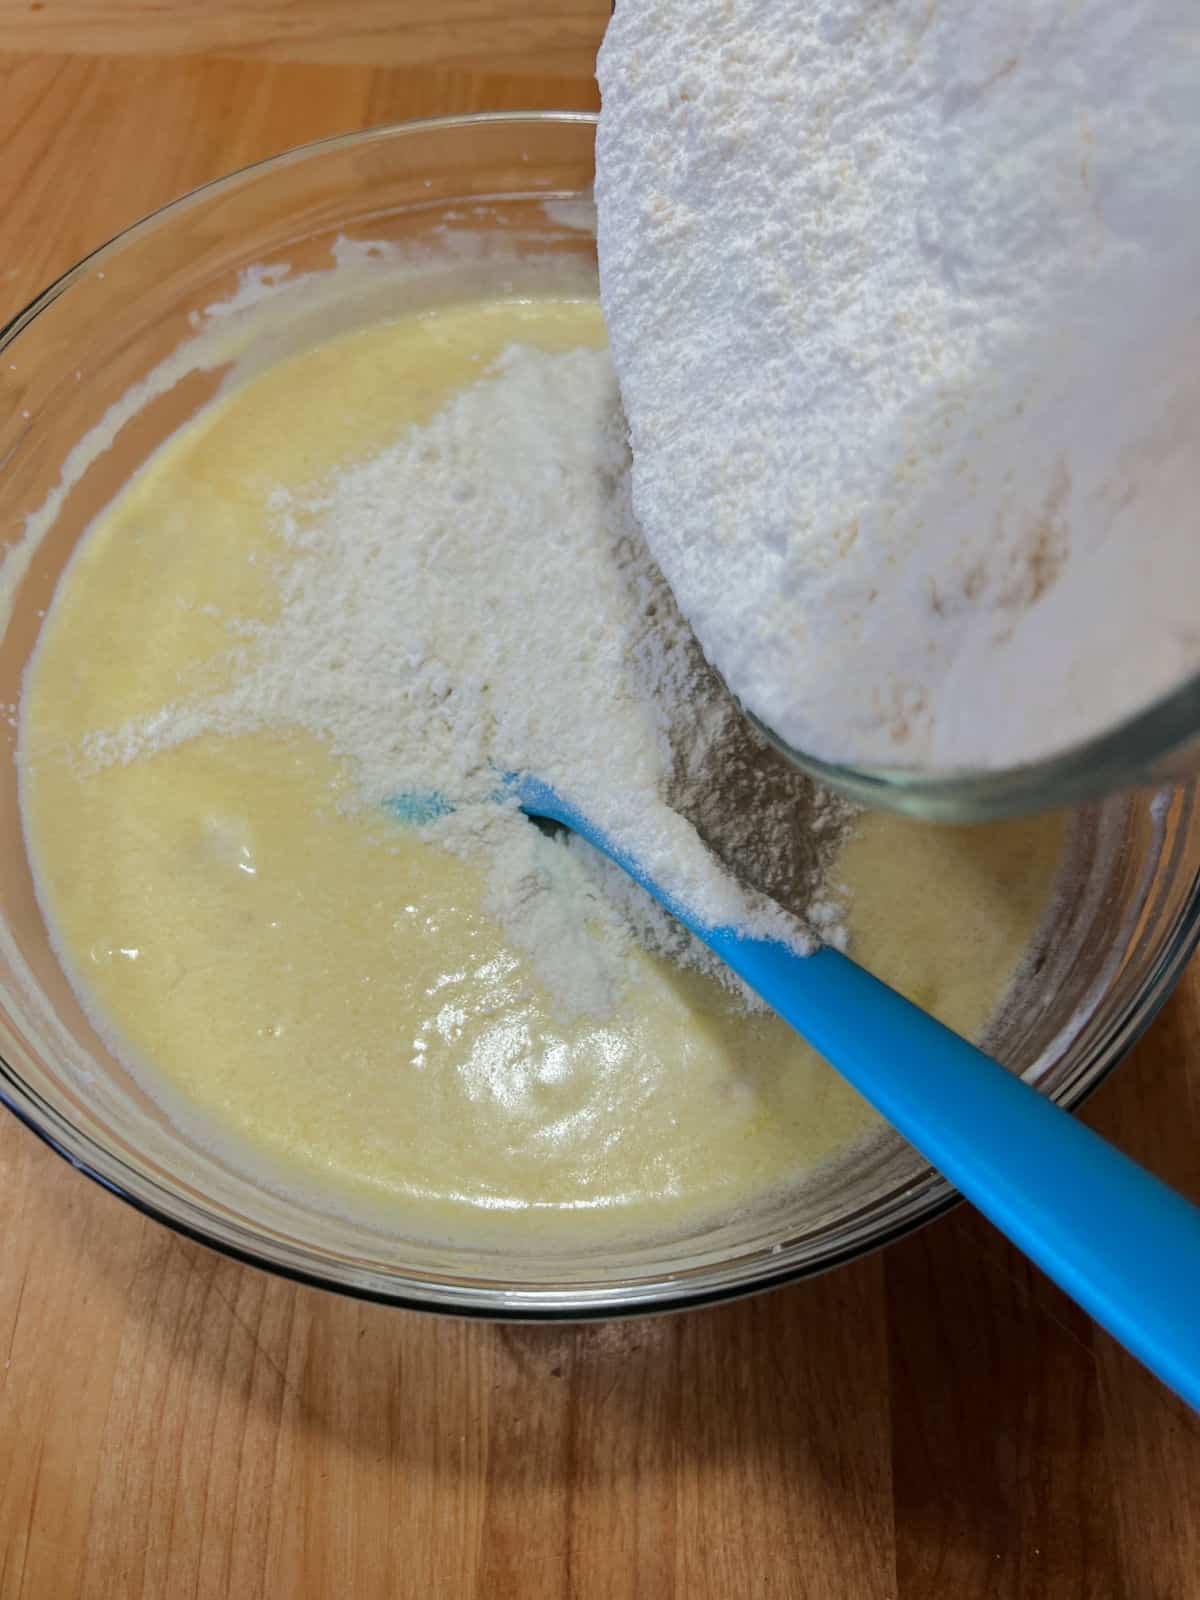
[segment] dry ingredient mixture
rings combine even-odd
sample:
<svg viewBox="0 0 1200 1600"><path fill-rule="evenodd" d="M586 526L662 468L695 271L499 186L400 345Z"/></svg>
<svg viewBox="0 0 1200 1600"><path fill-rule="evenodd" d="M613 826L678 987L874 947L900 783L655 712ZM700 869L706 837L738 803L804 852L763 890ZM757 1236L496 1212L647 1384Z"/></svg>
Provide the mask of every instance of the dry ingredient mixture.
<svg viewBox="0 0 1200 1600"><path fill-rule="evenodd" d="M991 768L1037 759L1110 727L1200 668L1197 420L1200 406L1200 11L1192 0L1024 0L962 6L866 0L676 0L618 6L601 53L597 190L602 300L632 437L634 505L651 549L709 658L744 702L793 746L833 762Z"/></svg>
<svg viewBox="0 0 1200 1600"><path fill-rule="evenodd" d="M303 728L353 763L353 804L366 811L387 807L421 826L426 837L486 867L489 909L533 962L564 1014L611 1012L618 1005L629 947L634 938L735 982L721 963L575 836L550 842L504 794L504 774L531 772L569 799L711 925L735 925L810 950L816 938L845 943L838 905L823 886L823 870L840 841L850 809L822 793L755 737L699 652L631 517L625 425L607 350L547 351L511 345L487 374L377 452L305 487L275 487L267 508L288 559L280 573L278 615L268 623L238 621L223 666L234 686L213 696L193 695L85 744L93 761L129 760L209 733L232 734L276 727Z"/></svg>

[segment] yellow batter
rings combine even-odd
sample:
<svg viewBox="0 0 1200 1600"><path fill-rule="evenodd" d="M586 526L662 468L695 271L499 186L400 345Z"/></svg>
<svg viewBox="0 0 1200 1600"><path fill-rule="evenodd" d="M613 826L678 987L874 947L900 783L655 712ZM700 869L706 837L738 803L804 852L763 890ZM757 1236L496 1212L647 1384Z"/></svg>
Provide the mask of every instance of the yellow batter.
<svg viewBox="0 0 1200 1600"><path fill-rule="evenodd" d="M25 826L44 905L64 962L93 1015L175 1115L274 1183L299 1187L342 1209L383 1208L406 1233L462 1235L486 1207L552 1228L649 1232L754 1200L861 1140L873 1120L861 1102L776 1019L750 1016L710 980L645 955L621 1015L562 1026L520 956L481 909L481 875L388 819L341 813L336 796L348 779L316 740L294 732L203 740L100 769L80 755L84 737L222 684L230 618L273 616L278 546L265 505L275 486L306 484L380 446L403 425L423 420L513 341L557 349L604 340L598 309L585 301L538 301L452 308L341 338L260 375L178 435L97 524L62 582L25 689L21 743ZM1062 848L1062 824L1045 820L974 831L934 829L876 816L864 818L833 874L851 893L854 954L961 1030L975 1033L995 1010L1046 909Z"/></svg>

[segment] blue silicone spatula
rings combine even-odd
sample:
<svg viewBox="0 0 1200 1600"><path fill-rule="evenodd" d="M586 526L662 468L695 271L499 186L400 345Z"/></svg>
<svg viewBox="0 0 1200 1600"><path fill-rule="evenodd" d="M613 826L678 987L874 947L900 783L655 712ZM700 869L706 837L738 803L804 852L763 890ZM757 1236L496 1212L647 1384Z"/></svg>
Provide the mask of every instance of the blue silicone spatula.
<svg viewBox="0 0 1200 1600"><path fill-rule="evenodd" d="M525 813L562 824L606 854L718 955L874 1106L946 1178L1121 1343L1192 1406L1200 1410L1200 1210L1000 1065L843 955L829 948L800 957L782 944L703 926L556 791L534 778L508 779Z"/></svg>

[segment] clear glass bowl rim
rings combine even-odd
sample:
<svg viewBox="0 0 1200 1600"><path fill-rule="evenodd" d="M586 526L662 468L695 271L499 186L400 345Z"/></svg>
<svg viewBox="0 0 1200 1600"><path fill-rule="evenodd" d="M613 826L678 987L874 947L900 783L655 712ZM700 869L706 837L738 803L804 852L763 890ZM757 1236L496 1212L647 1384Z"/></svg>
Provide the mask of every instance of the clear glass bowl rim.
<svg viewBox="0 0 1200 1600"><path fill-rule="evenodd" d="M1129 787L1154 786L1154 774L1181 776L1181 757L1194 753L1200 733L1200 673L1104 732L1030 764L989 770L916 768L831 763L792 747L746 706L743 711L765 738L794 765L825 786L845 794L858 803L930 820L953 822L987 821L1079 805Z"/></svg>
<svg viewBox="0 0 1200 1600"><path fill-rule="evenodd" d="M706 1267L680 1277L646 1278L596 1289L500 1289L472 1281L463 1289L379 1271L362 1275L387 1281L356 1281L322 1269L310 1255L273 1243L253 1229L221 1219L134 1168L80 1129L24 1082L8 1061L0 1057L0 1103L71 1166L143 1215L230 1258L304 1284L374 1302L437 1313L497 1320L565 1321L639 1315L701 1306L771 1289L826 1271L890 1244L951 1209L961 1198L937 1173L916 1184L901 1214L882 1230L876 1220L856 1218L843 1225L843 1242L818 1260L790 1260L786 1247L775 1267L754 1256ZM505 125L596 127L595 112L539 110L491 112L414 119L308 142L234 170L185 193L130 224L73 264L0 328L0 353L90 268L218 190L232 189L249 177L291 166L319 154L459 128ZM1157 959L1133 999L1077 1069L1058 1103L1073 1110L1103 1081L1152 1022L1200 941L1200 878ZM827 782L878 804L894 804L881 791L895 783L912 785L911 773L828 768L782 746L786 754ZM1000 784L1015 777L1024 794L1028 774L1041 769L1018 769L1013 773L939 775L937 784ZM1094 750L1111 755L1112 734L1065 754L1069 766ZM1200 677L1185 689L1200 706ZM1161 701L1144 715L1158 716L1169 702ZM1095 792L1086 784L1073 799ZM1143 720L1140 715L1118 733Z"/></svg>

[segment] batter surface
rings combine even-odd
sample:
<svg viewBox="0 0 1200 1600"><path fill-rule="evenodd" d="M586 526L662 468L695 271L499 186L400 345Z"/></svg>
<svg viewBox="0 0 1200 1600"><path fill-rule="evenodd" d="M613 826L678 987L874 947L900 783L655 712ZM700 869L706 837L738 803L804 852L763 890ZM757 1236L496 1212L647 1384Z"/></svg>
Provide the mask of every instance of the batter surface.
<svg viewBox="0 0 1200 1600"><path fill-rule="evenodd" d="M177 1119L274 1184L318 1191L339 1209L382 1208L407 1232L461 1234L482 1209L539 1214L543 1226L652 1231L749 1202L843 1152L870 1132L873 1116L776 1018L752 1014L712 979L643 953L618 1014L563 1023L529 965L482 908L481 873L386 815L349 814L338 806L350 777L317 739L296 730L201 738L123 763L98 766L83 753L89 735L222 685L231 626L274 615L280 547L267 508L271 494L367 456L404 426L424 420L514 342L555 350L604 342L594 304L549 300L452 308L340 338L256 377L178 434L95 525L62 581L26 684L20 731L24 817L44 909L66 969L100 1028ZM868 815L856 826L833 875L849 896L853 954L962 1031L977 1034L997 1008L1049 905L1064 836L1053 818L963 832Z"/></svg>

